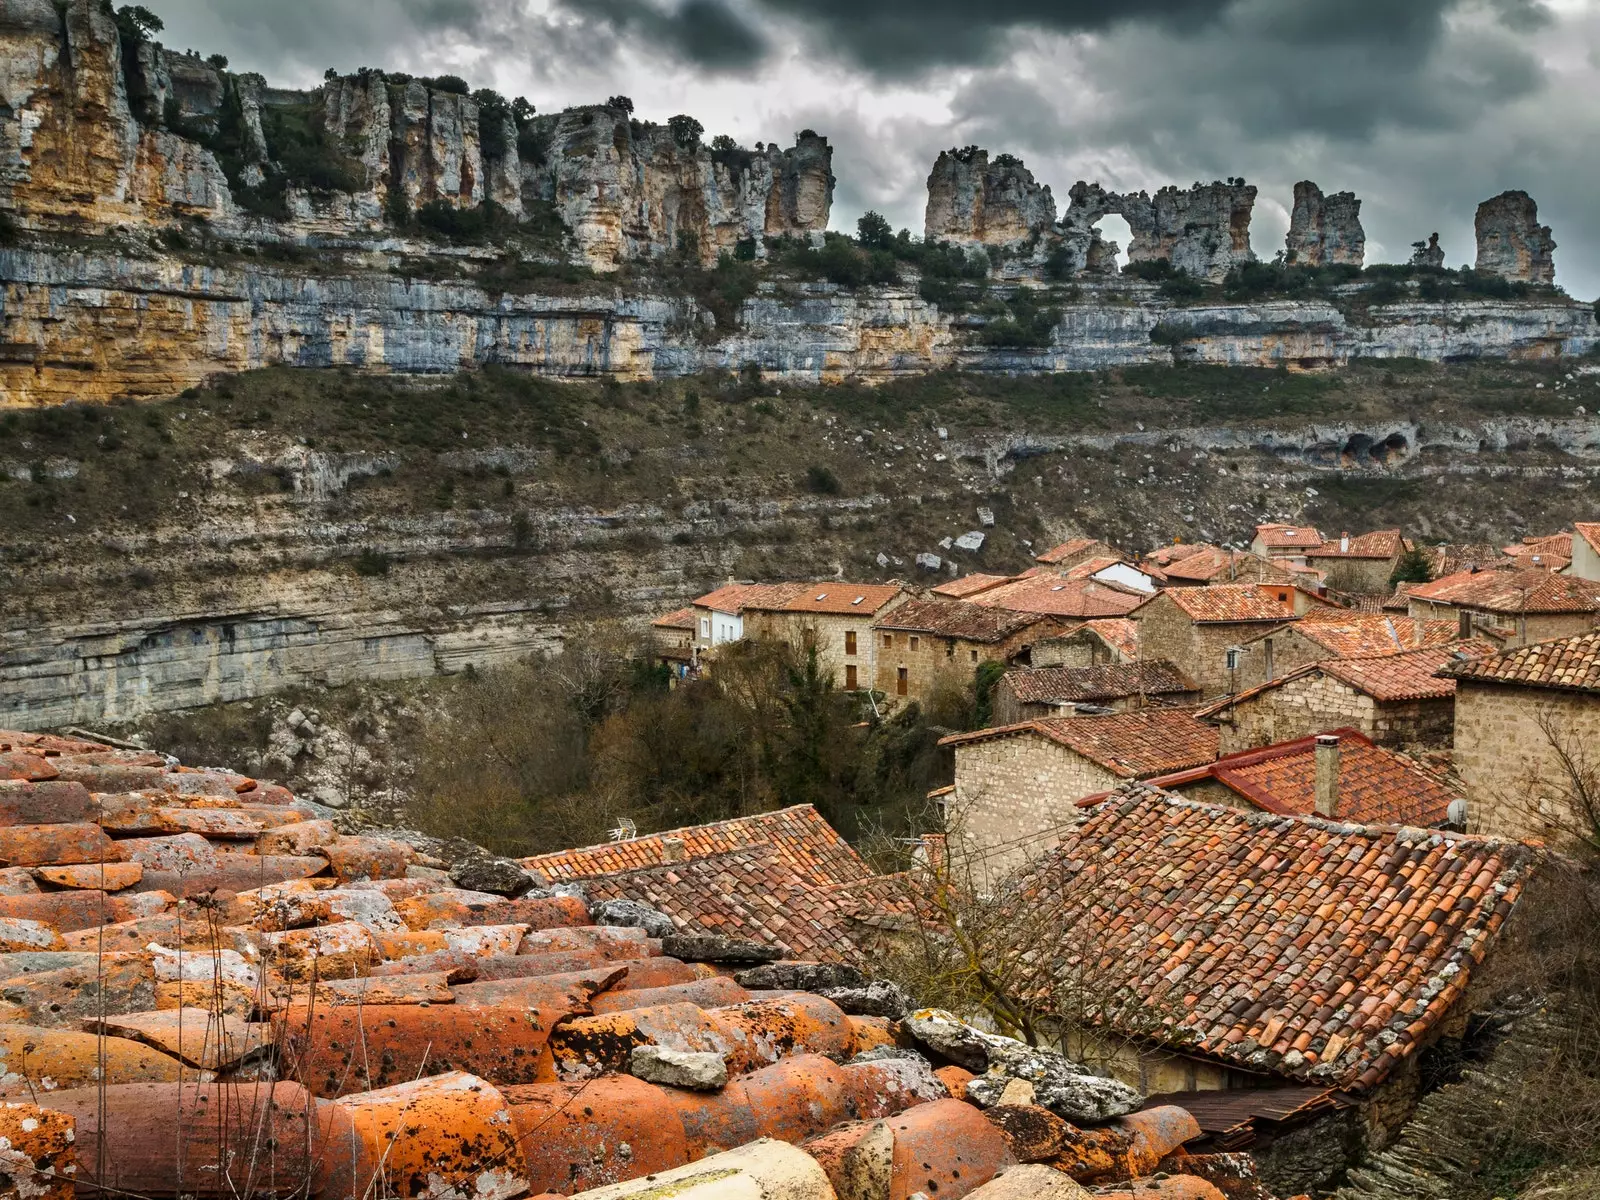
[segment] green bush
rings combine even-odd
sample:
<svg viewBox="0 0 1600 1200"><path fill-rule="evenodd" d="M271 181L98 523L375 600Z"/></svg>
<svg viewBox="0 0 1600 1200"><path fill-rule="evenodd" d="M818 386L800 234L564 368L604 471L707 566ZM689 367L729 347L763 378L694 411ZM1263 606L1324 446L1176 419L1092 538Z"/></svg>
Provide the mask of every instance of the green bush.
<svg viewBox="0 0 1600 1200"><path fill-rule="evenodd" d="M893 250L895 246L894 233L888 220L875 211L868 211L859 218L857 225L857 242L861 247L871 250Z"/></svg>
<svg viewBox="0 0 1600 1200"><path fill-rule="evenodd" d="M1005 302L1009 315L990 320L977 335L980 344L1000 348L1025 349L1046 348L1051 345L1054 333L1062 318L1061 308L1041 306L1031 289L1019 289Z"/></svg>
<svg viewBox="0 0 1600 1200"><path fill-rule="evenodd" d="M675 143L684 149L693 149L699 146L704 127L697 119L684 114L680 114L669 118L667 125Z"/></svg>
<svg viewBox="0 0 1600 1200"><path fill-rule="evenodd" d="M807 468L805 479L806 490L815 494L836 495L841 492L841 484L834 472L825 466L814 465Z"/></svg>
<svg viewBox="0 0 1600 1200"><path fill-rule="evenodd" d="M391 556L371 548L365 548L353 560L352 565L357 575L364 577L378 577L387 575L392 563Z"/></svg>
<svg viewBox="0 0 1600 1200"><path fill-rule="evenodd" d="M418 208L415 213L416 224L437 237L460 244L482 244L497 236L502 236L516 228L516 222L509 212L491 201L469 208L461 208L443 200L434 200Z"/></svg>
<svg viewBox="0 0 1600 1200"><path fill-rule="evenodd" d="M435 77L422 79L421 82L432 91L468 96L472 95L472 90L467 82L459 76L447 74Z"/></svg>

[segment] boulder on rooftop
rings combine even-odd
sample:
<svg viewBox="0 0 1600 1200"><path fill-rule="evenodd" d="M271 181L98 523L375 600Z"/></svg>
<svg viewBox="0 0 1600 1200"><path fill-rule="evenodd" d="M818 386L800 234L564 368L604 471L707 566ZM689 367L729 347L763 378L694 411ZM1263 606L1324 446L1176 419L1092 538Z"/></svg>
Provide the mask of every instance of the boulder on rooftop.
<svg viewBox="0 0 1600 1200"><path fill-rule="evenodd" d="M646 1044L634 1047L630 1062L630 1072L636 1077L653 1083L699 1091L713 1091L724 1087L728 1080L727 1065L721 1054L707 1051L688 1051Z"/></svg>
<svg viewBox="0 0 1600 1200"><path fill-rule="evenodd" d="M645 1177L580 1193L572 1200L645 1200L649 1197L671 1196L676 1200L835 1200L835 1195L826 1173L813 1158L793 1145L768 1139L761 1139L695 1163Z"/></svg>
<svg viewBox="0 0 1600 1200"><path fill-rule="evenodd" d="M492 893L514 898L528 893L538 885L536 879L513 860L485 854L480 858L463 861L449 869L449 878L457 887L468 890Z"/></svg>
<svg viewBox="0 0 1600 1200"><path fill-rule="evenodd" d="M749 963L771 962L783 958L787 952L786 948L737 938L703 934L681 935L662 937L662 952L669 956L692 962Z"/></svg>
<svg viewBox="0 0 1600 1200"><path fill-rule="evenodd" d="M858 968L848 964L831 962L777 961L740 971L734 978L746 988L821 992L826 989L863 987L867 982L865 974Z"/></svg>
<svg viewBox="0 0 1600 1200"><path fill-rule="evenodd" d="M902 1019L913 1007L913 1000L898 984L884 980L872 980L860 987L834 987L819 989L819 993L831 1000L847 1013L853 1015L880 1017L896 1020Z"/></svg>
<svg viewBox="0 0 1600 1200"><path fill-rule="evenodd" d="M966 1096L984 1108L999 1103L1010 1079L1023 1079L1033 1085L1038 1104L1071 1121L1101 1121L1136 1111L1142 1102L1139 1092L1123 1083L1092 1074L1084 1067L1053 1052L1030 1047L1017 1040L976 1030L942 1009L921 1009L905 1018L901 1025L915 1040L964 1068L985 1073L967 1085Z"/></svg>
<svg viewBox="0 0 1600 1200"><path fill-rule="evenodd" d="M671 917L649 906L633 900L623 898L599 901L590 906L590 917L596 924L617 927L633 927L643 929L650 937L665 938L676 934L677 926Z"/></svg>

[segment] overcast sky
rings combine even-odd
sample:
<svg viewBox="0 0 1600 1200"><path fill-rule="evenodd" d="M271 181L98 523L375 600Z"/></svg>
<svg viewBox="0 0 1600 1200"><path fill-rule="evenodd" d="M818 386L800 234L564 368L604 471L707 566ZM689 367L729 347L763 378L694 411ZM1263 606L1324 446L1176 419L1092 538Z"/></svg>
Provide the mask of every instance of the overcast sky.
<svg viewBox="0 0 1600 1200"><path fill-rule="evenodd" d="M1559 282L1587 300L1600 290L1600 0L153 0L170 46L228 54L234 68L259 70L277 84L314 86L326 70L375 66L421 74L450 72L533 102L541 112L627 93L647 120L690 112L714 134L785 143L803 126L827 135L835 146L835 227L848 230L867 207L920 234L927 173L940 148L975 143L1022 157L1064 208L1070 184L1081 177L1123 191L1242 175L1260 188L1252 244L1264 259L1281 249L1296 179L1361 195L1370 262L1408 258L1410 243L1438 230L1452 267L1474 258L1472 219L1478 201L1512 187L1528 190L1554 231Z"/></svg>

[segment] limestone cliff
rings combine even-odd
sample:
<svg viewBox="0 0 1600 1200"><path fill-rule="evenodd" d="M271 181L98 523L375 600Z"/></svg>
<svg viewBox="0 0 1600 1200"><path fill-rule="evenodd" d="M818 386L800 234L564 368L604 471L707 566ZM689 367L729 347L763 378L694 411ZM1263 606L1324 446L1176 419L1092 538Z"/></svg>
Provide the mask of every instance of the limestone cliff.
<svg viewBox="0 0 1600 1200"><path fill-rule="evenodd" d="M1056 206L1050 188L1039 184L1020 159L1001 153L991 161L987 151L973 146L941 152L928 179L928 199L925 217L925 237L930 240L948 241L957 245L1013 247L1051 232L1056 221Z"/></svg>
<svg viewBox="0 0 1600 1200"><path fill-rule="evenodd" d="M1410 260L1410 265L1431 268L1444 268L1446 260L1445 253L1441 246L1438 232L1433 232L1427 240L1413 243L1413 253Z"/></svg>
<svg viewBox="0 0 1600 1200"><path fill-rule="evenodd" d="M787 151L771 144L750 152L734 147L715 149L672 127L635 121L624 107L590 106L534 119L530 133L540 153L522 165L524 195L553 204L572 232L580 253L591 266L611 269L626 261L653 258L680 248L693 251L703 264L714 264L720 254L746 242L756 257L765 257L764 238L818 234L828 225L835 180L831 172L831 149L826 139L806 130Z"/></svg>
<svg viewBox="0 0 1600 1200"><path fill-rule="evenodd" d="M1325 195L1314 182L1302 181L1295 185L1290 229L1287 236L1285 261L1289 264L1313 267L1332 265L1362 266L1364 262L1365 234L1359 218L1361 202L1351 191Z"/></svg>
<svg viewBox="0 0 1600 1200"><path fill-rule="evenodd" d="M1476 269L1516 282L1546 285L1554 283L1553 251L1556 247L1550 227L1538 225L1537 205L1525 191L1508 191L1480 204L1475 221L1477 244Z"/></svg>

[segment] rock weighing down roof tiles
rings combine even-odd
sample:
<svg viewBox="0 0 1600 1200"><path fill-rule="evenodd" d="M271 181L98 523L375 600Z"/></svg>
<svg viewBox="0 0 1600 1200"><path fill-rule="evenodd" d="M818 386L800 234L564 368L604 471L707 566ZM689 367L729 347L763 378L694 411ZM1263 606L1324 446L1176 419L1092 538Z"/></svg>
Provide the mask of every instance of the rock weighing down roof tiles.
<svg viewBox="0 0 1600 1200"><path fill-rule="evenodd" d="M1460 572L1413 588L1409 595L1414 599L1507 615L1600 613L1600 583L1573 576L1558 575L1539 568Z"/></svg>
<svg viewBox="0 0 1600 1200"><path fill-rule="evenodd" d="M1349 1088L1373 1087L1425 1041L1458 999L1520 895L1537 853L1520 844L1413 829L1376 829L1248 812L1165 797L1145 784L1102 804L1041 861L1022 900L1066 931L1086 931L1106 967L1106 991L1126 987L1140 1002L1137 1036L1243 1068ZM1161 1028L1153 1034L1143 1020L1155 1016Z"/></svg>
<svg viewBox="0 0 1600 1200"><path fill-rule="evenodd" d="M1014 736L1038 735L1063 745L1124 779L1137 779L1211 762L1216 758L1219 744L1218 730L1194 718L1193 710L1143 710L1106 716L1052 717L947 737L939 744L957 746Z"/></svg>
<svg viewBox="0 0 1600 1200"><path fill-rule="evenodd" d="M1367 825L1399 825L1430 827L1446 822L1451 802L1461 797L1461 792L1411 759L1379 747L1353 728L1333 731L1340 739L1336 819ZM1310 815L1316 812L1315 735L1256 750L1242 751L1195 769L1158 777L1147 781L1156 788L1179 789L1209 779L1222 784L1257 808L1270 813Z"/></svg>
<svg viewBox="0 0 1600 1200"><path fill-rule="evenodd" d="M541 872L551 880L575 880L662 865L752 847L770 846L781 861L800 877L822 886L858 882L875 874L860 856L822 817L812 805L800 805L774 812L679 829L522 859L523 868Z"/></svg>
<svg viewBox="0 0 1600 1200"><path fill-rule="evenodd" d="M1172 663L1164 661L1079 667L1052 667L1012 670L1005 677L1018 703L1091 703L1140 695L1154 696L1200 692L1199 686Z"/></svg>
<svg viewBox="0 0 1600 1200"><path fill-rule="evenodd" d="M1600 630L1593 632L1508 650L1467 661L1448 661L1440 670L1448 680L1464 680L1475 683L1500 684L1594 693L1600 693Z"/></svg>
<svg viewBox="0 0 1600 1200"><path fill-rule="evenodd" d="M1345 609L1316 607L1310 610L1296 627L1298 633L1324 647L1332 657L1351 658L1388 654L1400 651L1448 645L1460 638L1458 622L1418 619L1379 612L1358 612Z"/></svg>
<svg viewBox="0 0 1600 1200"><path fill-rule="evenodd" d="M910 601L897 607L875 624L879 630L913 632L982 643L996 643L1051 619L1039 613L1019 611L963 601L927 599Z"/></svg>
<svg viewBox="0 0 1600 1200"><path fill-rule="evenodd" d="M1173 588L1159 594L1168 598L1195 623L1237 623L1271 621L1292 621L1297 619L1293 608L1279 600L1271 592L1250 584L1219 584L1201 587ZM1159 596L1149 602L1159 600Z"/></svg>

